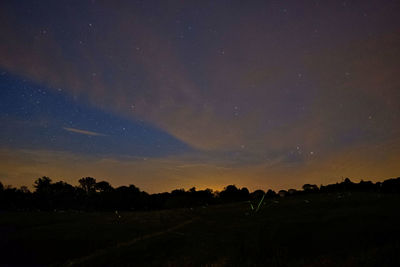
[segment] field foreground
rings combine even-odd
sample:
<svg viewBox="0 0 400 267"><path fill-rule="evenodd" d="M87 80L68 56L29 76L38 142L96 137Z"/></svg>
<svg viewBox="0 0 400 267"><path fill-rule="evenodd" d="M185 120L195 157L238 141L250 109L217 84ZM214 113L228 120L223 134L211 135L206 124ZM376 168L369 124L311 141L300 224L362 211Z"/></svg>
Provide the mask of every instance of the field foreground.
<svg viewBox="0 0 400 267"><path fill-rule="evenodd" d="M120 217L114 212L89 213L68 211L64 212L0 212L0 265L42 265L85 266L97 265L116 266L124 265L137 266L400 266L400 230L399 195L369 193L337 193L294 196L272 200L267 200L258 213L251 212L249 202L195 208L144 212L119 212Z"/></svg>

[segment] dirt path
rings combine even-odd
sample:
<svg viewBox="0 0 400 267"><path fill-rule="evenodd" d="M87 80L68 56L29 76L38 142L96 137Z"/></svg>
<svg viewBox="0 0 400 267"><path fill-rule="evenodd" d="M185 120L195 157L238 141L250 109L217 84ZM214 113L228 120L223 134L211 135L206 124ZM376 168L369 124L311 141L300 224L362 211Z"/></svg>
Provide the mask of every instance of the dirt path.
<svg viewBox="0 0 400 267"><path fill-rule="evenodd" d="M158 236L174 231L180 228L193 222L197 218L193 218L191 219L183 222L175 226L169 228L165 230L152 233L141 236L128 241L122 242L110 247L102 249L100 249L96 251L95 252L83 257L68 261L64 266L73 266L77 264L81 264L90 259L95 258L107 253L110 249L112 249L130 246L141 241L142 241Z"/></svg>

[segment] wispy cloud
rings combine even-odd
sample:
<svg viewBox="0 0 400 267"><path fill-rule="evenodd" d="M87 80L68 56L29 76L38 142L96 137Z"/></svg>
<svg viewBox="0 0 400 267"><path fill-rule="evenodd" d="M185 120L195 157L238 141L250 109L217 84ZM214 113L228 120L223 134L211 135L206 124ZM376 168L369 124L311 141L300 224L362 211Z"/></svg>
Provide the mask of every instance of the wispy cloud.
<svg viewBox="0 0 400 267"><path fill-rule="evenodd" d="M90 131L79 129L73 128L63 127L64 130L71 132L87 135L92 136L108 136L106 135L101 133Z"/></svg>

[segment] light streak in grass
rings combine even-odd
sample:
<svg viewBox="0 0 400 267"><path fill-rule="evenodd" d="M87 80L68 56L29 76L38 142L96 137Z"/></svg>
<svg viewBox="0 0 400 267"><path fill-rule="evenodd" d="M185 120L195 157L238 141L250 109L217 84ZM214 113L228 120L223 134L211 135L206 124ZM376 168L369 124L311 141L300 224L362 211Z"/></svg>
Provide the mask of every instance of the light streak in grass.
<svg viewBox="0 0 400 267"><path fill-rule="evenodd" d="M265 197L265 194L264 194L259 202L255 211L256 212L258 212L261 207L261 203L262 204ZM254 209L254 207L252 203L250 202L252 201L248 201L250 205L252 212Z"/></svg>
<svg viewBox="0 0 400 267"><path fill-rule="evenodd" d="M252 205L251 201L248 201L251 207L252 212L254 210L253 203Z"/></svg>
<svg viewBox="0 0 400 267"><path fill-rule="evenodd" d="M262 204L265 197L265 193L262 198L258 204L256 211L257 213L259 209L260 209L261 205Z"/></svg>

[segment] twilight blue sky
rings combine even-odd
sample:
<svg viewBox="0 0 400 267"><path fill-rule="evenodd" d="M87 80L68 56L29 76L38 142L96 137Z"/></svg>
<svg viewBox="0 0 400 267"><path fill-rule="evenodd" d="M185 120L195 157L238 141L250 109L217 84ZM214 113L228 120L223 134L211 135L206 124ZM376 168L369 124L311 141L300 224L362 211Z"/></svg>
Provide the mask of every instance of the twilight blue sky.
<svg viewBox="0 0 400 267"><path fill-rule="evenodd" d="M23 78L11 75L4 71L0 75L0 95L1 99L0 108L2 113L1 120L2 125L7 125L0 134L2 147L59 150L88 154L111 155L123 155L143 157L157 156L156 157L191 151L189 147L169 134L141 120L131 120L103 110L84 102L81 103L66 93L60 88L53 90L29 81Z"/></svg>

